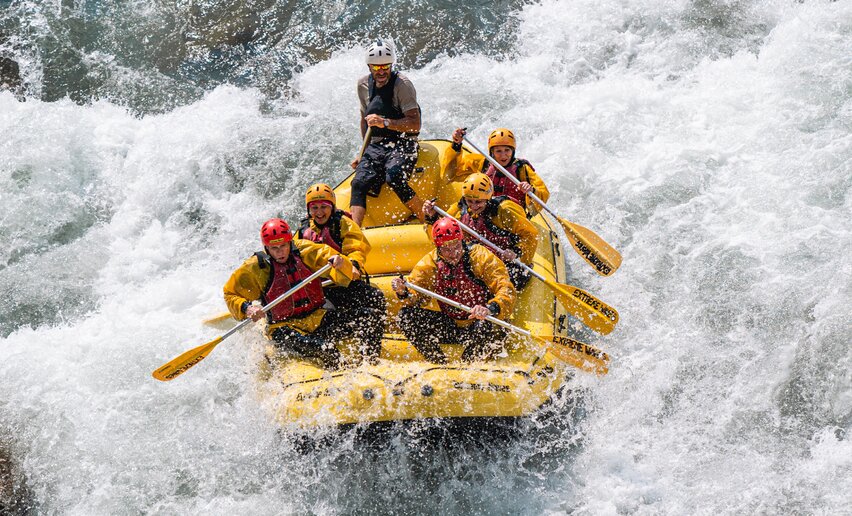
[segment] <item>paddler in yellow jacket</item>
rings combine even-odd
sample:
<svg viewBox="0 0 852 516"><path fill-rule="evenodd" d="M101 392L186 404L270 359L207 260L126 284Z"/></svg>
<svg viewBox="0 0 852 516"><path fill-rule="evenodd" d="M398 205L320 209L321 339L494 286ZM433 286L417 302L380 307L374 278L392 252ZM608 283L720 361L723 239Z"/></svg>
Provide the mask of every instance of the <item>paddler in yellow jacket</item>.
<svg viewBox="0 0 852 516"><path fill-rule="evenodd" d="M488 141L488 152L498 163L520 181L520 187L511 181L481 154L468 152L462 148L463 137L466 133L466 129L458 128L452 134L452 146L443 155L442 166L447 172L448 179L456 181L462 180L471 174L483 172L492 180L495 195L508 197L523 207L530 218L540 211L540 207L526 195L530 191L546 203L550 195L549 191L530 163L523 159L516 158L516 143L514 133L507 128L498 128L490 133Z"/></svg>
<svg viewBox="0 0 852 516"><path fill-rule="evenodd" d="M515 289L521 291L530 280L530 274L520 266L512 262L517 258L531 268L538 241L538 229L526 218L523 208L506 196L494 197L491 179L483 173L474 173L465 179L462 190L462 197L457 204L450 207L447 212L486 239L504 250L500 254L485 245L485 247L496 254L505 264ZM425 201L423 211L427 221L434 221L438 218L432 201ZM478 242L477 238L465 233L465 241Z"/></svg>
<svg viewBox="0 0 852 516"><path fill-rule="evenodd" d="M424 256L409 274L408 282L473 308L470 313L439 302L440 312L419 307L428 298L407 288L402 277L392 279L391 287L405 305L399 312L399 324L406 337L428 361L444 365L448 359L438 343L456 343L465 345L461 358L465 361L483 360L494 357L502 348L507 334L503 328L484 320L489 315L504 319L510 316L514 306L516 295L503 262L483 246L464 242L461 228L456 220L445 217L437 221L432 227L432 238L437 248Z"/></svg>
<svg viewBox="0 0 852 516"><path fill-rule="evenodd" d="M296 233L296 238L303 239L326 244L349 259L355 268L352 282L346 287L331 286L324 289L326 297L339 309L347 309L365 306L377 309L384 314L386 310L386 299L379 289L369 284L369 280L364 268L366 257L372 248L361 229L351 218L347 212L336 208L336 195L328 184L318 183L310 186L306 193L305 200L308 217L302 220L300 227Z"/></svg>
<svg viewBox="0 0 852 516"><path fill-rule="evenodd" d="M374 309L363 307L358 311L325 310L325 300L320 279L316 279L265 314L252 301L260 300L264 305L284 293L327 263L336 268L344 267L348 260L326 245L298 239L294 240L288 224L280 219L270 219L261 227L261 238L265 252L257 253L242 264L230 277L223 289L225 300L233 317L238 320L249 318L256 321L266 317L268 322L267 333L281 351L304 357L319 358L326 368L335 369L340 366L341 356L335 345L337 340L355 335L360 340L364 357L371 361L377 360L381 344L383 315Z"/></svg>

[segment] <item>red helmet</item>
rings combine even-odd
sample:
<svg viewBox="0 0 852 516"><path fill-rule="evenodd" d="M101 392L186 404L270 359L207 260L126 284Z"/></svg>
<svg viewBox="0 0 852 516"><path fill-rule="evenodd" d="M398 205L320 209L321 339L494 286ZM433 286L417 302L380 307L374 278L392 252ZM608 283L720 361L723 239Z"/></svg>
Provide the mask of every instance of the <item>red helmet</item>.
<svg viewBox="0 0 852 516"><path fill-rule="evenodd" d="M448 242L456 240L462 240L463 236L461 228L456 220L450 217L444 217L435 222L432 228L432 237L436 246L439 247Z"/></svg>
<svg viewBox="0 0 852 516"><path fill-rule="evenodd" d="M292 241L293 237L288 224L283 220L276 217L265 222L262 227L260 232L263 245L266 247L280 245Z"/></svg>

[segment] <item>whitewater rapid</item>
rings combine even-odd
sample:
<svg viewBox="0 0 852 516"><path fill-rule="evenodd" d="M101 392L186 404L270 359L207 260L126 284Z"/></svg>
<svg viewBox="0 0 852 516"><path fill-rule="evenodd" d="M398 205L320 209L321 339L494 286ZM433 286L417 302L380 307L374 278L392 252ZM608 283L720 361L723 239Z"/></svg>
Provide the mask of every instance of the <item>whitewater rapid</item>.
<svg viewBox="0 0 852 516"><path fill-rule="evenodd" d="M565 406L565 425L520 439L479 448L419 446L402 433L381 450L363 450L349 438L307 454L277 429L256 394L255 370L263 340L251 331L228 340L192 371L165 385L150 378L154 367L217 334L199 322L224 308L220 288L234 267L256 249L259 223L277 214L296 222L306 187L319 179L334 183L345 178L359 144L354 82L364 70L356 40L298 68L282 96L268 96L262 88L223 84L142 116L117 101L46 101L0 92L0 422L0 440L18 463L40 514L334 514L349 513L628 514L847 513L852 502L852 326L849 322L852 286L852 2L606 2L546 0L517 10L514 41L503 50L444 52L406 72L415 83L424 115L423 137L446 138L459 125L480 143L495 126L509 126L518 134L519 155L530 160L551 189L554 208L568 219L593 229L623 253L624 264L614 276L602 279L577 256L565 256L575 283L618 309L622 320L613 334L591 340L614 358L608 376L576 378L582 409Z"/></svg>

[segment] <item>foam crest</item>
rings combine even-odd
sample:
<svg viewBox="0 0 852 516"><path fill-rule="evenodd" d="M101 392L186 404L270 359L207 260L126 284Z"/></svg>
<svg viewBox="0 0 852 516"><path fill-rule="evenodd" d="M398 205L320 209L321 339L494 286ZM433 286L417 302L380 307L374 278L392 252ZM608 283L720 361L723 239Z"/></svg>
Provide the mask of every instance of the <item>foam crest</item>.
<svg viewBox="0 0 852 516"><path fill-rule="evenodd" d="M850 295L852 106L849 58L851 3L717 2L570 2L546 0L517 12L517 43L499 51L440 54L419 69L402 69L415 82L424 116L424 137L446 138L460 125L481 145L494 127L512 127L519 139L518 155L530 160L551 188L554 207L568 219L592 228L624 254L624 265L613 278L600 278L575 256L566 256L576 283L620 309L620 329L595 343L616 359L607 378L578 378L576 400L556 399L556 426L533 420L525 430L536 438L496 444L488 449L432 449L413 434L397 435L388 450L363 450L345 436L326 449L302 455L275 428L257 391L256 368L264 342L256 330L230 338L193 371L166 385L150 379L154 367L216 336L199 321L223 309L221 286L234 268L256 250L260 222L278 214L295 223L303 214L303 192L312 182L343 180L359 143L354 82L365 70L360 49L341 48L292 76L284 95L271 100L256 90L223 85L180 107L141 117L109 102L22 102L0 92L0 198L5 208L0 218L0 345L0 433L13 436L12 448L43 511L60 513L175 512L354 512L437 509L442 512L582 513L833 512L844 509L849 486L850 380L848 306Z"/></svg>

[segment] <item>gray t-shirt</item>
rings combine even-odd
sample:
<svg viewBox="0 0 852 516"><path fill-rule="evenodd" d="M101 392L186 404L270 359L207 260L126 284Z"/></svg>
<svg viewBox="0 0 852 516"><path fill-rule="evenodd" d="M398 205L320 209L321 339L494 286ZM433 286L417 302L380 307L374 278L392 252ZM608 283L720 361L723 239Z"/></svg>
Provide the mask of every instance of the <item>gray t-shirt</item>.
<svg viewBox="0 0 852 516"><path fill-rule="evenodd" d="M404 113L412 109L418 108L416 95L416 91L411 81L401 73L397 73L397 80L394 88L393 105L397 107ZM360 110L362 118L366 115L366 110L369 97L369 87L368 82L369 74L359 79L357 86L357 92L360 103Z"/></svg>

